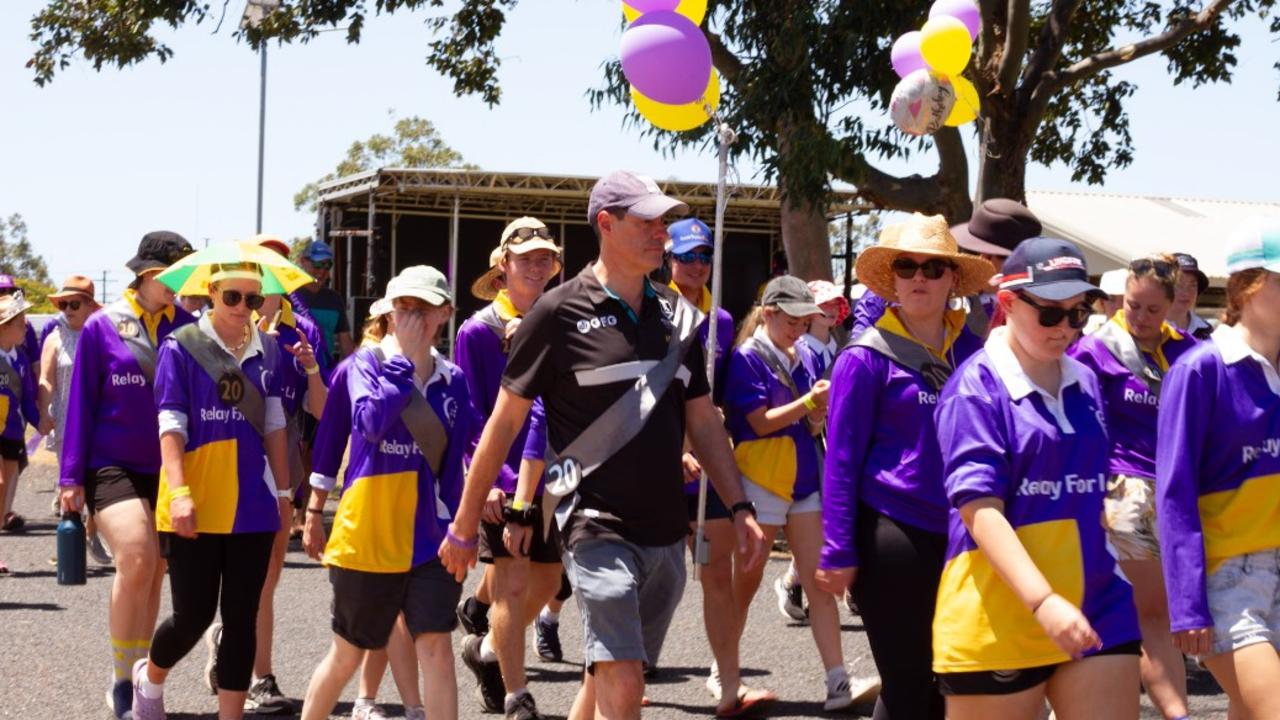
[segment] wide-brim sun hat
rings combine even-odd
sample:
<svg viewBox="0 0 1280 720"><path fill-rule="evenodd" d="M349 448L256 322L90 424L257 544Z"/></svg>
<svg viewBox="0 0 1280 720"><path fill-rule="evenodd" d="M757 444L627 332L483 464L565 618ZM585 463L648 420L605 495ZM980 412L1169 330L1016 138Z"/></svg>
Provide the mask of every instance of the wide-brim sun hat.
<svg viewBox="0 0 1280 720"><path fill-rule="evenodd" d="M897 301L894 272L892 266L894 259L903 254L917 254L946 259L954 264L957 277L956 294L962 296L973 295L989 288L989 281L996 272L995 267L985 259L961 253L945 219L941 215L927 216L917 213L907 221L886 227L881 233L877 244L859 254L855 266L856 275L862 284L886 300Z"/></svg>
<svg viewBox="0 0 1280 720"><path fill-rule="evenodd" d="M1020 203L1006 198L992 198L976 206L970 221L950 228L959 247L969 252L1008 257L1021 241L1041 235L1043 225L1030 210Z"/></svg>
<svg viewBox="0 0 1280 720"><path fill-rule="evenodd" d="M15 318L33 306L26 300L21 290L16 290L12 294L5 296L0 296L0 324L4 324Z"/></svg>
<svg viewBox="0 0 1280 720"><path fill-rule="evenodd" d="M499 290L497 283L502 274L501 265L507 252L520 255L537 250L550 250L555 257L556 265L551 274L559 274L561 267L562 250L552 239L535 236L524 239L519 238L517 234L520 229L546 230L547 226L542 221L526 216L512 221L503 230L498 247L491 252L489 260L489 268L471 284L471 292L477 299L491 301L496 297Z"/></svg>
<svg viewBox="0 0 1280 720"><path fill-rule="evenodd" d="M48 295L48 299L54 301L82 296L92 305L96 305L95 296L95 286L91 279L82 275L69 275L63 282L59 291Z"/></svg>

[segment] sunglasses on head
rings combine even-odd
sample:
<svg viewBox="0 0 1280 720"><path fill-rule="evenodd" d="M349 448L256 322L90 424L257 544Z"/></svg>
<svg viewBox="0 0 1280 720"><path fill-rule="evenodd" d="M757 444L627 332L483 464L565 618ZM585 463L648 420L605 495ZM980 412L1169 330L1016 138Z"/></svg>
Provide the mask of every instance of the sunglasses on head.
<svg viewBox="0 0 1280 720"><path fill-rule="evenodd" d="M1141 258L1135 260L1130 263L1129 268L1130 272L1135 275L1143 275L1149 272L1154 274L1159 277L1164 278L1176 277L1180 269L1177 265L1164 261L1148 258Z"/></svg>
<svg viewBox="0 0 1280 720"><path fill-rule="evenodd" d="M1041 326L1047 328L1056 327L1066 318L1069 328L1077 330L1081 329L1087 324L1093 310L1086 305L1082 304L1069 308L1064 308L1057 306L1044 306L1037 303L1024 293L1015 293L1019 299L1036 309L1039 313L1038 321Z"/></svg>
<svg viewBox="0 0 1280 720"><path fill-rule="evenodd" d="M674 260L682 264L687 264L700 263L706 265L710 265L714 256L709 252L703 252L691 251L672 255Z"/></svg>
<svg viewBox="0 0 1280 720"><path fill-rule="evenodd" d="M551 235L548 229L544 227L536 228L523 227L515 230L506 239L507 243L514 240L525 241L535 237L551 240Z"/></svg>
<svg viewBox="0 0 1280 720"><path fill-rule="evenodd" d="M237 290L225 290L221 292L221 299L224 305L231 307L236 307L243 301L249 310L259 310L263 305L266 299L263 295L255 293L243 293Z"/></svg>
<svg viewBox="0 0 1280 720"><path fill-rule="evenodd" d="M83 303L79 300L60 300L55 303L56 308L60 311L66 311L69 309L73 311L78 311L81 307Z"/></svg>
<svg viewBox="0 0 1280 720"><path fill-rule="evenodd" d="M956 268L952 262L939 258L933 258L920 263L905 257L900 257L893 260L891 267L895 274L900 278L906 280L914 278L918 271L923 273L925 279L934 280L941 278L946 270Z"/></svg>

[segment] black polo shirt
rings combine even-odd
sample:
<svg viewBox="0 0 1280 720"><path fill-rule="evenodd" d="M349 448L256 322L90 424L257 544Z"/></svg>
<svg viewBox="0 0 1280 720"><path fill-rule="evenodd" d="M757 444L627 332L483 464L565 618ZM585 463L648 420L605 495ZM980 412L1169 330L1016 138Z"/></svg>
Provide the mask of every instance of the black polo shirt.
<svg viewBox="0 0 1280 720"><path fill-rule="evenodd" d="M659 361L666 356L678 295L667 287L648 283L641 308L634 312L602 286L590 265L580 275L539 297L516 331L502 383L510 391L526 399L543 398L549 443L559 453L652 367L643 361ZM682 367L637 436L581 482L578 509L566 529L568 545L590 538L619 538L642 546L663 546L682 541L687 533L688 521L681 462L685 422L684 401L709 394L703 347L695 341L687 352Z"/></svg>

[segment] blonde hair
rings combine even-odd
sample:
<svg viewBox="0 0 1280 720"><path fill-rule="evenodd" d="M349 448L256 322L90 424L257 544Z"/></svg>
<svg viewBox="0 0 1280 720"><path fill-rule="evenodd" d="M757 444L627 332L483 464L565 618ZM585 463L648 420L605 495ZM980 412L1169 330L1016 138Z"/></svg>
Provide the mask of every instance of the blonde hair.
<svg viewBox="0 0 1280 720"><path fill-rule="evenodd" d="M758 304L753 306L750 312L742 323L734 341L734 346L736 347L741 345L752 337L757 329L764 323L764 308Z"/></svg>
<svg viewBox="0 0 1280 720"><path fill-rule="evenodd" d="M361 342L362 346L369 346L378 344L387 335L388 329L388 317L384 313L383 315L371 316L366 319L361 331Z"/></svg>
<svg viewBox="0 0 1280 720"><path fill-rule="evenodd" d="M1244 307L1253 295L1260 290L1266 280L1267 271L1262 268L1251 268L1239 271L1229 276L1226 289L1226 307L1221 316L1221 323L1232 327L1240 321Z"/></svg>

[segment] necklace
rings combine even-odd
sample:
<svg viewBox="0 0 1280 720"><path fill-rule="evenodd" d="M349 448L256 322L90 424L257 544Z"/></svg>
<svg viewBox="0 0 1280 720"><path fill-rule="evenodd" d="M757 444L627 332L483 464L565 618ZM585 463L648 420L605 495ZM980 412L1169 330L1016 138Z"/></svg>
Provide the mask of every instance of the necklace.
<svg viewBox="0 0 1280 720"><path fill-rule="evenodd" d="M248 326L244 327L243 338L240 344L236 346L229 346L228 348L233 355L239 355L242 350L247 346L251 338Z"/></svg>

